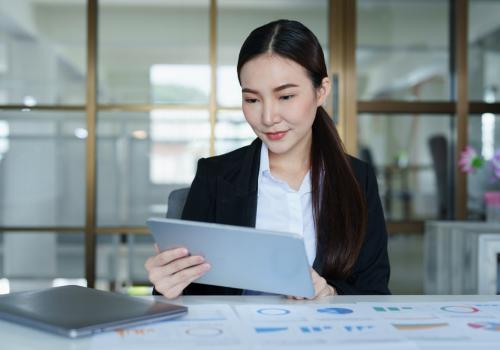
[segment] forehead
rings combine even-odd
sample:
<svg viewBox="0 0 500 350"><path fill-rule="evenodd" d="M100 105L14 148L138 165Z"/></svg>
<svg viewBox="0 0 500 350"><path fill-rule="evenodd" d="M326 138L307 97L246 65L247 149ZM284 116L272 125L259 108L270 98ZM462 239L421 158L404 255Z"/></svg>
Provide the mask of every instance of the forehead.
<svg viewBox="0 0 500 350"><path fill-rule="evenodd" d="M240 75L241 83L242 87L250 88L267 87L273 88L282 84L289 83L293 83L297 85L311 83L306 71L301 65L290 59L274 54L262 54L245 63L241 70Z"/></svg>

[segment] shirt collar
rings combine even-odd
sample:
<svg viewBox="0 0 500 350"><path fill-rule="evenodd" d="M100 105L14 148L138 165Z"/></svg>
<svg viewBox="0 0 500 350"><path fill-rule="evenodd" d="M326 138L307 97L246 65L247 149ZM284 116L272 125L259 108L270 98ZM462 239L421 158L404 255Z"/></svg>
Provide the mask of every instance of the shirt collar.
<svg viewBox="0 0 500 350"><path fill-rule="evenodd" d="M274 177L270 171L269 158L269 152L267 147L263 141L262 143L260 157L259 180L259 185L263 176L274 181L285 185L291 191L295 191L290 188L287 183L281 180ZM300 187L298 192L302 194L311 192L311 188L310 169L305 176Z"/></svg>
<svg viewBox="0 0 500 350"><path fill-rule="evenodd" d="M264 142L262 142L262 144L260 156L260 167L259 176L263 174L270 174L269 157L268 153L268 149Z"/></svg>

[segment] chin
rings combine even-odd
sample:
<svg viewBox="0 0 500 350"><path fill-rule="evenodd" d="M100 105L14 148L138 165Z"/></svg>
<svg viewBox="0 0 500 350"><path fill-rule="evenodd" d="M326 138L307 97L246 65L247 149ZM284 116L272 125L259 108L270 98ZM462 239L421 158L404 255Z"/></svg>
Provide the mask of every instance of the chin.
<svg viewBox="0 0 500 350"><path fill-rule="evenodd" d="M265 142L266 146L267 146L268 150L274 154L284 154L288 152L290 150L291 146L286 142Z"/></svg>

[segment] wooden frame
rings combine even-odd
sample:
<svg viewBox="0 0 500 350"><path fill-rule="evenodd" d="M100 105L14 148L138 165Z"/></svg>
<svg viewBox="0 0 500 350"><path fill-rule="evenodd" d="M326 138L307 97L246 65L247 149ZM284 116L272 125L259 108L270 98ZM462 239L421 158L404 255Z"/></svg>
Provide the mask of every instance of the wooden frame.
<svg viewBox="0 0 500 350"><path fill-rule="evenodd" d="M467 55L468 43L467 39L468 27L468 0L452 0L453 15L451 20L453 27L453 38L455 51L456 69L455 71L457 84L456 89L456 127L457 131L455 153L455 164L458 164L461 151L464 150L467 144L467 133L469 106L468 97L468 78ZM467 215L467 176L459 170L458 165L455 168L455 219L462 220L466 219Z"/></svg>
<svg viewBox="0 0 500 350"><path fill-rule="evenodd" d="M87 15L87 79L86 100L87 128L88 134L86 140L86 210L85 233L85 276L87 280L87 285L92 288L95 286L96 270L96 186L96 125L97 103L97 45L98 4L97 0L88 0Z"/></svg>

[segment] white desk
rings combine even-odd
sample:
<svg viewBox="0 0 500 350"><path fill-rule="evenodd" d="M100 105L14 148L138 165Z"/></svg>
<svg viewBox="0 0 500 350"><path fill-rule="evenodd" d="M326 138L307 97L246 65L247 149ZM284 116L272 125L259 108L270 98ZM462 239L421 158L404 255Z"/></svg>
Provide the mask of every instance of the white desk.
<svg viewBox="0 0 500 350"><path fill-rule="evenodd" d="M339 296L323 299L319 301L295 301L289 300L276 296L187 296L176 299L174 303L187 305L212 304L225 304L229 305L250 304L278 304L285 305L318 304L345 304L361 302L401 302L405 303L416 302L451 302L456 301L476 303L488 301L500 302L500 296L482 295L484 296L464 296L456 295L450 296L441 295L437 296ZM45 349L49 350L68 349L76 350L85 349L94 349L94 344L91 337L82 339L72 340L0 320L0 348L7 350L32 349L42 350ZM492 344L486 345L482 346L474 346L474 349L493 349ZM460 344L455 344L449 348L454 350L460 348ZM249 349L249 346L245 345L241 349ZM161 297L154 297L160 300L166 300ZM289 347L296 349L302 349L302 347ZM422 346L418 348L429 349L428 347ZM197 348L203 349L203 346ZM143 349L147 349L146 345ZM500 344L497 348L500 349Z"/></svg>

